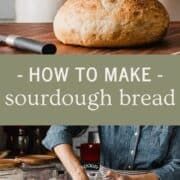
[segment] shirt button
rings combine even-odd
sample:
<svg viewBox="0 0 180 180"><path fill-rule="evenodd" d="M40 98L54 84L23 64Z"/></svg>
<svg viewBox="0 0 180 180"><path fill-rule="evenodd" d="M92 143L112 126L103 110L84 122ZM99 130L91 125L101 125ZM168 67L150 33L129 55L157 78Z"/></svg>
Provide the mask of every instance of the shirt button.
<svg viewBox="0 0 180 180"><path fill-rule="evenodd" d="M134 132L136 133L133 135L138 136L138 132Z"/></svg>
<svg viewBox="0 0 180 180"><path fill-rule="evenodd" d="M131 155L134 155L134 150L132 150L131 153Z"/></svg>

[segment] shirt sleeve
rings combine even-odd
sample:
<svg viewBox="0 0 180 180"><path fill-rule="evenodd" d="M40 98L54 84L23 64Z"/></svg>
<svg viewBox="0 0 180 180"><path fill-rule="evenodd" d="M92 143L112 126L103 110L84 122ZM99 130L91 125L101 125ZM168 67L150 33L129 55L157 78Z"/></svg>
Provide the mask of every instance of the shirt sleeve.
<svg viewBox="0 0 180 180"><path fill-rule="evenodd" d="M87 129L89 127L87 126L68 126L54 125L52 126L51 126L47 133L46 137L43 139L42 143L47 149L51 150L56 146L62 144L72 144L72 138L76 136L82 132L82 131Z"/></svg>
<svg viewBox="0 0 180 180"><path fill-rule="evenodd" d="M154 170L154 173L158 176L160 180L179 180L180 178L180 127L175 127L174 130L173 134L171 138L171 144L170 142L169 152L167 157L164 163L164 167L163 165L161 168Z"/></svg>

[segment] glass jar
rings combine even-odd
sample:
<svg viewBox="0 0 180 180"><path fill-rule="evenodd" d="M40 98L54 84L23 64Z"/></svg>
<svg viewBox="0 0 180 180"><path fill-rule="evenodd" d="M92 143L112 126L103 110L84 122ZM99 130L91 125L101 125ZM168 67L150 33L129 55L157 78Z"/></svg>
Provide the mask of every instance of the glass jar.
<svg viewBox="0 0 180 180"><path fill-rule="evenodd" d="M57 172L56 176L56 179L53 180L71 180L71 178L61 163L55 163L56 169L56 174Z"/></svg>
<svg viewBox="0 0 180 180"><path fill-rule="evenodd" d="M36 165L31 166L29 165L25 165L25 163L21 168L23 172L23 180L57 180L58 175L57 174L57 170L55 165L54 163L50 164L52 163L48 164Z"/></svg>
<svg viewBox="0 0 180 180"><path fill-rule="evenodd" d="M16 14L16 22L52 22L56 13L59 8L64 2L66 0L25 0L16 0L15 6Z"/></svg>
<svg viewBox="0 0 180 180"><path fill-rule="evenodd" d="M4 179L9 180L23 180L23 174L21 170L17 168L3 168L5 169L0 169L0 180L6 180Z"/></svg>
<svg viewBox="0 0 180 180"><path fill-rule="evenodd" d="M180 10L179 12L180 8L180 0L159 0L166 8L168 11L169 12L171 21L180 21Z"/></svg>

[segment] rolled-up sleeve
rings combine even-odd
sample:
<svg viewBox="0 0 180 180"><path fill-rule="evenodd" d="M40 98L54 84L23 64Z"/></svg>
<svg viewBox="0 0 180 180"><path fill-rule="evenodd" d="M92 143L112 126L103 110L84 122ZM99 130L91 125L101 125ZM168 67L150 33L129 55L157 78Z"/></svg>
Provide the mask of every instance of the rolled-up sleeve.
<svg viewBox="0 0 180 180"><path fill-rule="evenodd" d="M52 126L51 126L47 133L46 137L43 139L42 143L47 149L51 150L56 146L62 144L72 144L72 138L76 136L77 135L82 132L82 131L87 129L87 126L68 126L54 125Z"/></svg>
<svg viewBox="0 0 180 180"><path fill-rule="evenodd" d="M180 178L180 127L175 127L174 129L174 133L172 137L171 138L171 143L169 147L169 152L166 160L161 168L154 170L155 174L156 173L160 180L179 180Z"/></svg>

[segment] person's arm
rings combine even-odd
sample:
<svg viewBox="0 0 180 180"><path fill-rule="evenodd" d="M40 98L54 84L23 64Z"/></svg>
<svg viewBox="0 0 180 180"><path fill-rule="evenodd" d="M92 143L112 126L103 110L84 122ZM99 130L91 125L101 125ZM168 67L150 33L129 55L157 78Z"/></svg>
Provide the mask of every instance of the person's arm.
<svg viewBox="0 0 180 180"><path fill-rule="evenodd" d="M158 180L158 178L156 174L152 173L145 174L139 175L128 175L118 174L114 172L110 171L109 171L106 176L107 177L108 177L114 180Z"/></svg>
<svg viewBox="0 0 180 180"><path fill-rule="evenodd" d="M54 125L52 126L51 126L47 133L47 134L42 143L46 148L50 150L54 150L58 157L62 162L67 170L70 174L74 180L86 180L87 178L85 173L82 167L81 166L79 161L75 154L74 154L72 146L72 137L76 136L77 135L85 129L87 129L87 126L66 126Z"/></svg>
<svg viewBox="0 0 180 180"><path fill-rule="evenodd" d="M67 170L71 176L74 180L88 180L88 178L84 170L79 161L79 160L74 153L71 145L66 144L62 144L55 147L54 150L58 157L60 159L64 166Z"/></svg>
<svg viewBox="0 0 180 180"><path fill-rule="evenodd" d="M66 126L56 125L52 125L49 129L47 133L45 138L43 139L42 143L47 149L52 150L53 150L54 147L61 144L72 144L72 138L75 137L82 132L82 131L87 129L89 127L87 126Z"/></svg>
<svg viewBox="0 0 180 180"><path fill-rule="evenodd" d="M130 178L130 180L158 180L159 179L157 175L154 173L147 173L149 174L135 175L129 176Z"/></svg>

